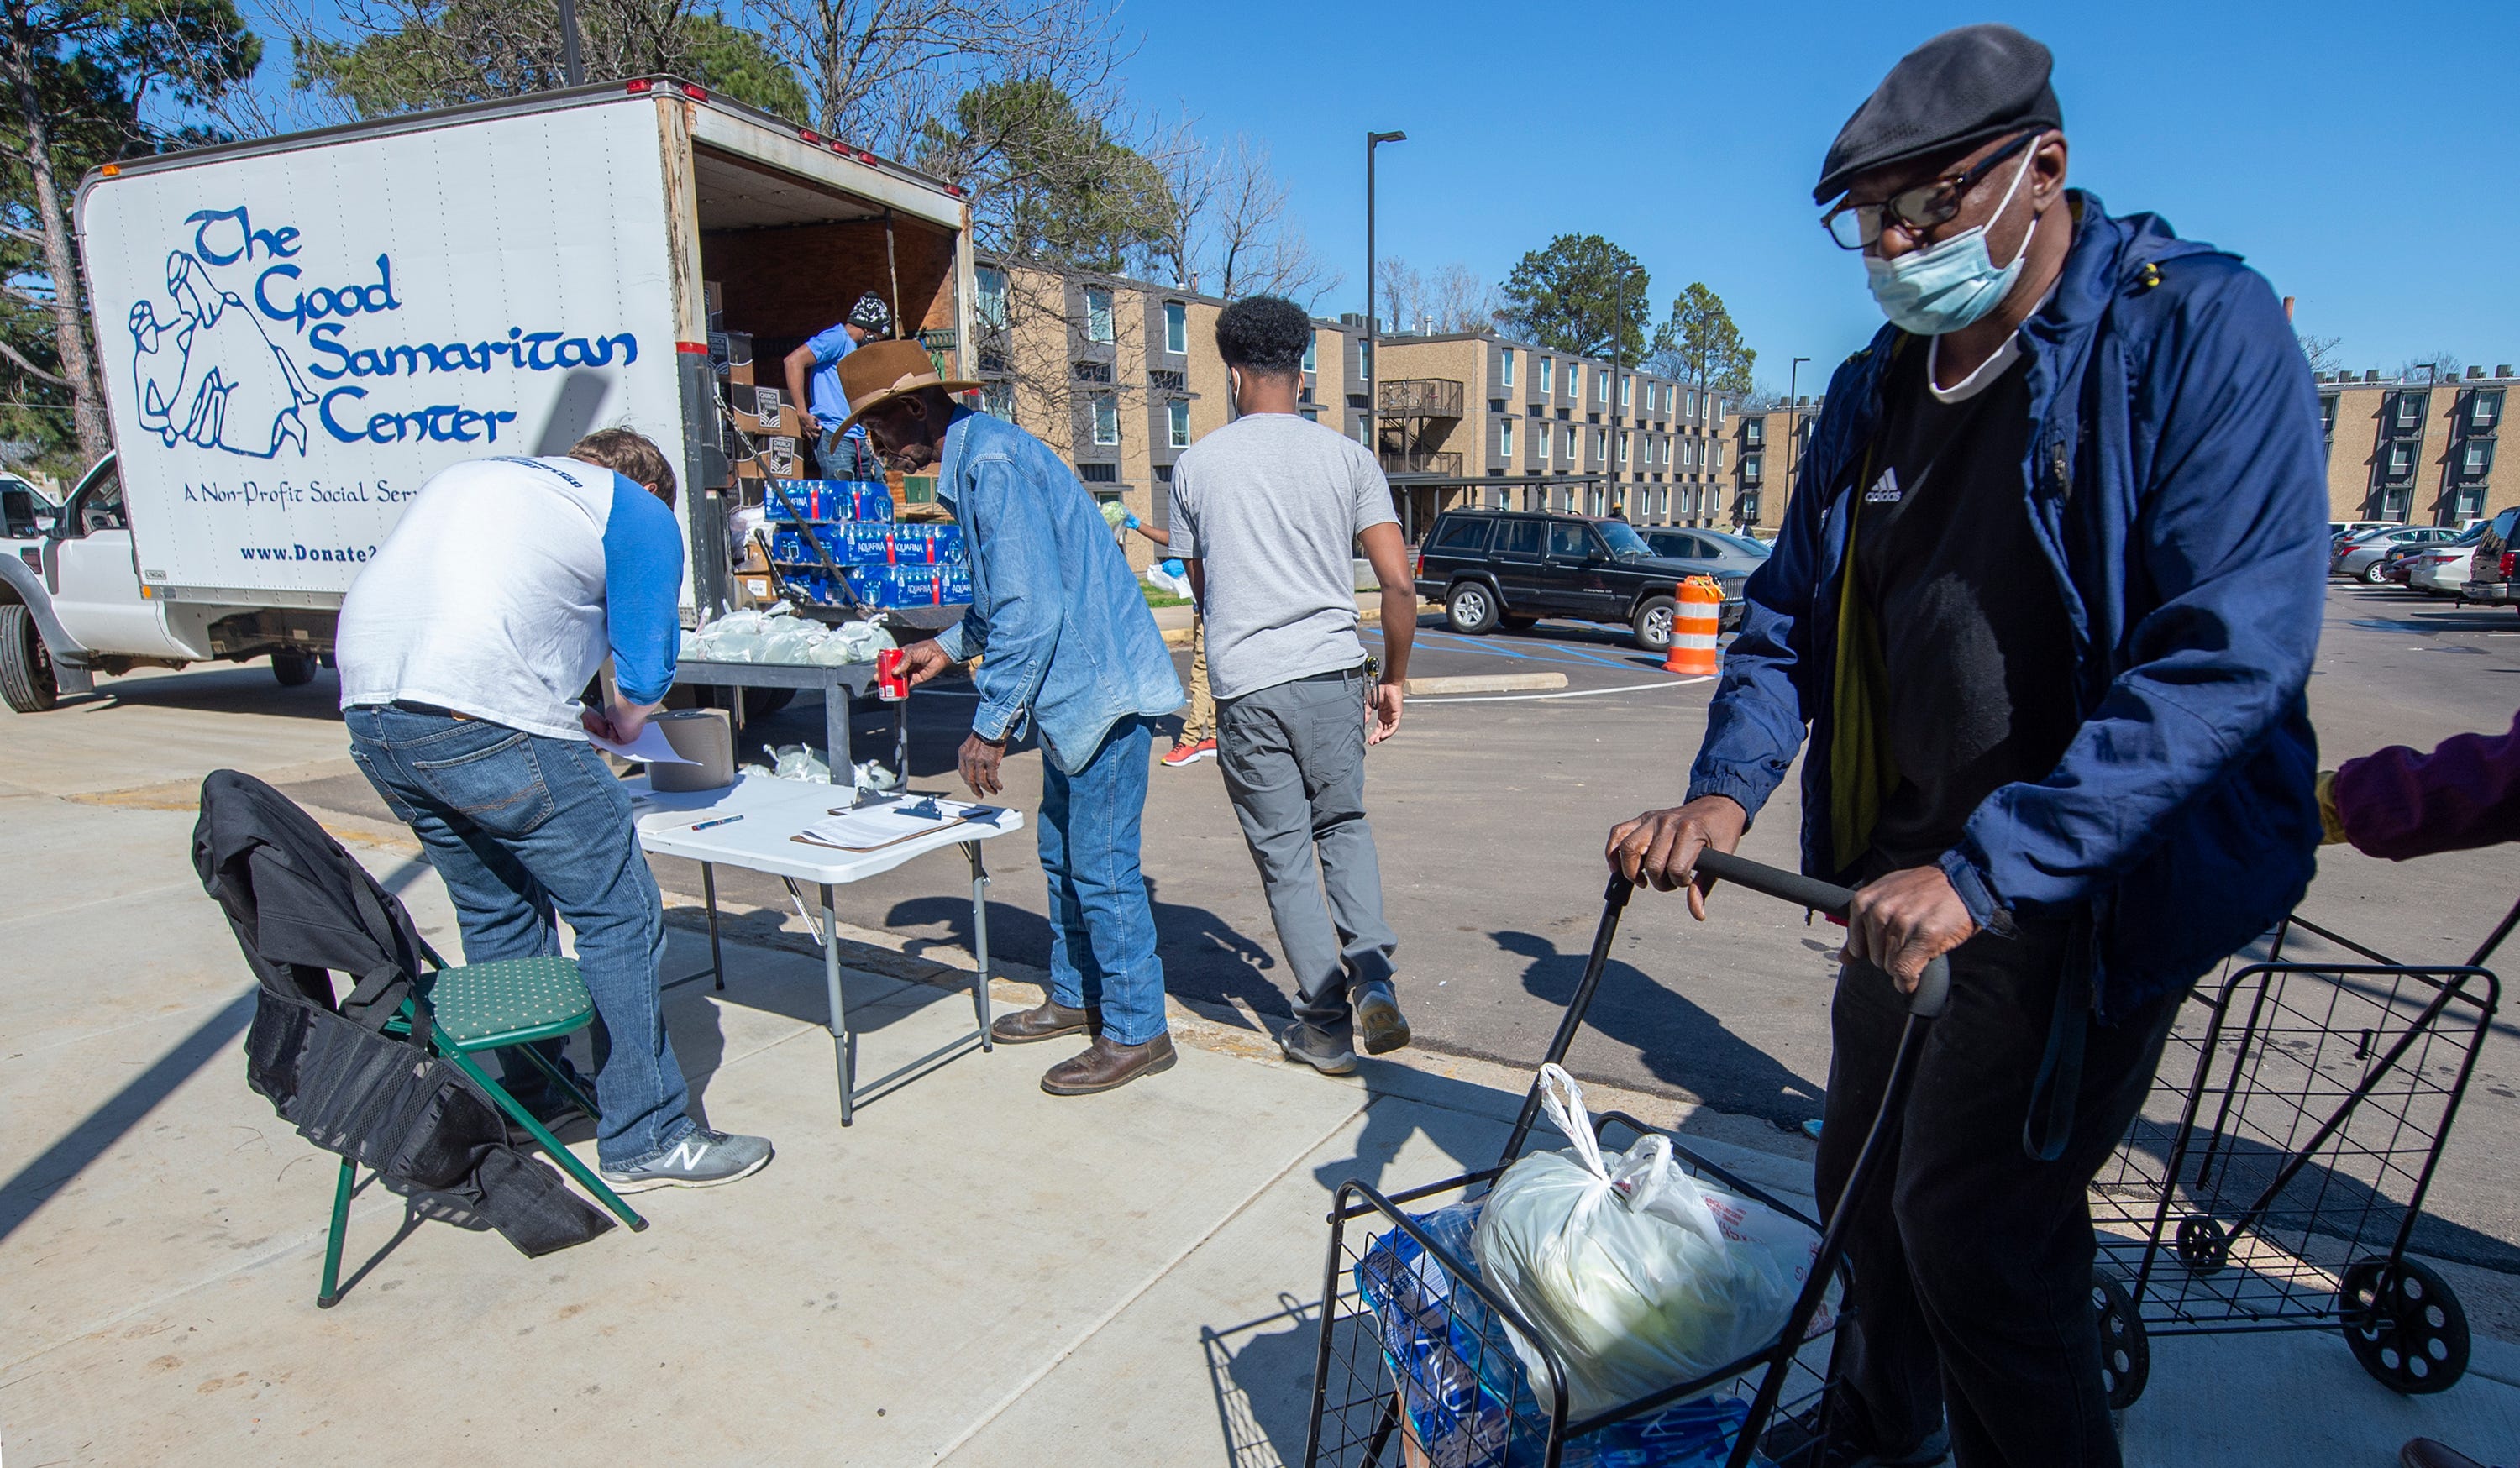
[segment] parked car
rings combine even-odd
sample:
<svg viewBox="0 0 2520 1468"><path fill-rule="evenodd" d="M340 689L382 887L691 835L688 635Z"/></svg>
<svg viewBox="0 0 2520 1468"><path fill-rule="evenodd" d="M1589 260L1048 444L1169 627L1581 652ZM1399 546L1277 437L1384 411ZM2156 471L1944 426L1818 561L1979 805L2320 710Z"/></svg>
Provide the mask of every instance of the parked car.
<svg viewBox="0 0 2520 1468"><path fill-rule="evenodd" d="M1698 574L1712 574L1726 597L1719 610L1719 629L1737 629L1742 611L1740 591L1746 572L1709 569L1698 562L1656 556L1636 529L1623 520L1604 520L1571 514L1462 510L1443 512L1422 542L1414 582L1420 598L1445 603L1451 629L1465 635L1485 634L1500 624L1521 630L1544 616L1630 626L1640 647L1659 654L1670 647L1679 583Z"/></svg>
<svg viewBox="0 0 2520 1468"><path fill-rule="evenodd" d="M2398 526L2364 532L2334 542L2329 574L2358 577L2369 585L2381 583L2380 563L2387 555L2405 547L2438 543L2454 539L2458 532L2445 527L2419 526Z"/></svg>
<svg viewBox="0 0 2520 1468"><path fill-rule="evenodd" d="M2502 604L2514 601L2515 555L2512 547L2516 531L2520 531L2520 507L2503 511L2490 520L2477 541L2467 578L2461 585L2460 595L2464 601Z"/></svg>
<svg viewBox="0 0 2520 1468"><path fill-rule="evenodd" d="M1637 527L1637 533L1655 555L1669 558L1704 563L1711 574L1736 573L1746 575L1756 570L1772 555L1773 547L1747 537L1710 530L1672 527Z"/></svg>
<svg viewBox="0 0 2520 1468"><path fill-rule="evenodd" d="M2357 535L2377 529L2394 528L2398 522L2362 520L2354 521L2340 521L2330 520L2331 544L2351 535Z"/></svg>
<svg viewBox="0 0 2520 1468"><path fill-rule="evenodd" d="M2411 590L2438 596L2459 598L2472 566L2476 547L2485 529L2481 523L2455 540L2438 545L2416 547L2398 559L2399 578Z"/></svg>

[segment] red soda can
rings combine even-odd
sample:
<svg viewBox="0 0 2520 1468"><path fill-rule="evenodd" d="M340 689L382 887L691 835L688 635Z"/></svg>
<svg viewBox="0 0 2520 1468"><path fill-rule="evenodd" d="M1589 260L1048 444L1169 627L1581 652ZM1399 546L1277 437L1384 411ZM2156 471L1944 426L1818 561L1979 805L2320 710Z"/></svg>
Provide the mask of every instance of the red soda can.
<svg viewBox="0 0 2520 1468"><path fill-rule="evenodd" d="M901 701L909 695L910 684L903 670L905 654L901 647L880 648L876 661L878 697L884 701Z"/></svg>

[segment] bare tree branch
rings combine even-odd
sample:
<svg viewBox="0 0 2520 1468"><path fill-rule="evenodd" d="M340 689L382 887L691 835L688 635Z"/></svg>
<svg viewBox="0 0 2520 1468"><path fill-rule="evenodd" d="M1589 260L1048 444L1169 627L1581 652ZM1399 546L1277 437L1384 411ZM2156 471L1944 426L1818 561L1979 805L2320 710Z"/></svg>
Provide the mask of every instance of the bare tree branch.
<svg viewBox="0 0 2520 1468"><path fill-rule="evenodd" d="M65 387L75 385L69 379L41 369L28 360L4 339L0 339L0 355L26 374L49 384Z"/></svg>

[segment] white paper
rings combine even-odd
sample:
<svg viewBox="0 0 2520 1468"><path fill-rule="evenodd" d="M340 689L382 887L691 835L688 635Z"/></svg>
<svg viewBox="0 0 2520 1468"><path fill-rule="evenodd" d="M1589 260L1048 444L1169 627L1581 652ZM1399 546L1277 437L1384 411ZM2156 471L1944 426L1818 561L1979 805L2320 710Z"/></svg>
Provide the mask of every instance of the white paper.
<svg viewBox="0 0 2520 1468"><path fill-rule="evenodd" d="M617 742L590 734L590 741L598 747L628 759L653 764L695 764L698 762L678 755L656 724L651 722L643 725L638 737L627 743Z"/></svg>
<svg viewBox="0 0 2520 1468"><path fill-rule="evenodd" d="M817 841L849 850L862 850L879 846L901 838L926 833L946 826L955 813L949 812L946 818L905 815L898 806L885 806L853 811L809 824L804 833Z"/></svg>

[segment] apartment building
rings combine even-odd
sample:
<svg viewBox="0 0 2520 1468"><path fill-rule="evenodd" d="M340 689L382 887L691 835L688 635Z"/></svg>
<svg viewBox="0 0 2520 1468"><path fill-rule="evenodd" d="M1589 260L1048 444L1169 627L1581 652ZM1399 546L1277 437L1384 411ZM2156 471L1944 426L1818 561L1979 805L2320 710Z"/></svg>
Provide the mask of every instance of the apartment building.
<svg viewBox="0 0 2520 1468"><path fill-rule="evenodd" d="M1780 526L1799 464L1822 406L1822 395L1797 397L1763 409L1735 411L1732 479L1732 494L1729 512L1713 510L1688 523L1773 539Z"/></svg>
<svg viewBox="0 0 2520 1468"><path fill-rule="evenodd" d="M2498 461L2496 443L2507 392L2520 382L2507 363L2488 370L2470 366L2462 376L2436 376L2428 371L2383 378L2379 371L2318 373L2318 379L2326 448L2330 517L2457 526L2520 504L2520 461Z"/></svg>
<svg viewBox="0 0 2520 1468"><path fill-rule="evenodd" d="M1230 381L1213 340L1222 299L1123 277L1054 270L985 255L975 264L974 376L982 381L977 406L1024 426L1068 459L1098 500L1116 500L1150 525L1167 526L1173 465L1195 439L1231 421ZM1302 413L1363 442L1365 397L1351 374L1359 356L1339 323L1319 322L1302 387ZM1141 536L1123 539L1133 565L1141 569L1161 555Z"/></svg>
<svg viewBox="0 0 2520 1468"><path fill-rule="evenodd" d="M1446 508L1476 506L1621 515L1639 523L1676 523L1710 510L1724 496L1727 408L1721 397L1656 373L1547 349L1491 332L1383 335L1377 394L1380 461L1391 477L1405 531L1413 540ZM1356 356L1349 365L1360 382L1374 377L1363 360L1362 316L1343 317Z"/></svg>

